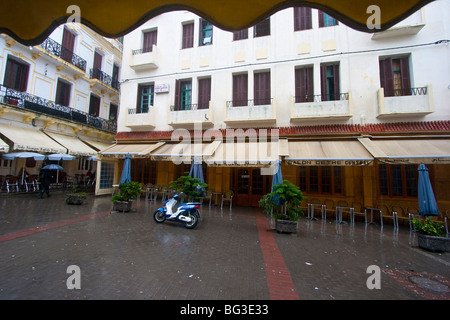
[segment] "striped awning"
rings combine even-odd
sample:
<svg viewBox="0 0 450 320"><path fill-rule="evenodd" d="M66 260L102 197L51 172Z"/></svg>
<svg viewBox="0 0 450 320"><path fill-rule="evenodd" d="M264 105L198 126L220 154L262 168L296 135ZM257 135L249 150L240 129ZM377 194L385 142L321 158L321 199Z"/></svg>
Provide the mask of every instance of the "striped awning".
<svg viewBox="0 0 450 320"><path fill-rule="evenodd" d="M130 154L131 158L148 158L151 152L164 144L164 142L151 142L153 143L131 144L115 144L99 152L103 157L112 158L125 158L126 154Z"/></svg>

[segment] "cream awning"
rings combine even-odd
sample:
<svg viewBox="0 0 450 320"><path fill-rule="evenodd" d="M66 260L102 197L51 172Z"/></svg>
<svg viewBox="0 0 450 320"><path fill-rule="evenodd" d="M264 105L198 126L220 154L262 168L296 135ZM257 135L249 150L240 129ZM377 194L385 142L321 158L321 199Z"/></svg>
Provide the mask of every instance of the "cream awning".
<svg viewBox="0 0 450 320"><path fill-rule="evenodd" d="M1 138L0 141L0 152L8 153L7 152L9 151L9 147L8 144L6 144Z"/></svg>
<svg viewBox="0 0 450 320"><path fill-rule="evenodd" d="M175 143L167 143L155 150L151 153L150 157L155 160L172 161L177 164L184 162L191 162L195 156L201 160L205 160L211 157L215 152L221 144L221 141L215 141L210 142L188 143L183 142Z"/></svg>
<svg viewBox="0 0 450 320"><path fill-rule="evenodd" d="M381 163L400 164L417 164L421 163L428 164L450 164L450 138L380 138L359 138L359 140L372 155L375 158Z"/></svg>
<svg viewBox="0 0 450 320"><path fill-rule="evenodd" d="M308 141L310 140L289 140L289 156L285 158L288 164L306 166L354 166L373 165L373 158L360 142L356 140Z"/></svg>
<svg viewBox="0 0 450 320"><path fill-rule="evenodd" d="M18 150L39 152L44 153L66 153L67 149L52 139L40 130L25 128L26 127L9 126L5 124L0 124L0 133L2 134L13 143L13 150Z"/></svg>
<svg viewBox="0 0 450 320"><path fill-rule="evenodd" d="M76 156L92 156L97 154L97 151L92 148L76 137L52 132L44 131L47 135L62 145L68 150L68 154Z"/></svg>
<svg viewBox="0 0 450 320"><path fill-rule="evenodd" d="M153 142L155 143L132 144L115 144L99 152L103 157L116 158L125 158L126 154L130 154L131 158L148 158L151 152L164 144L164 142Z"/></svg>
<svg viewBox="0 0 450 320"><path fill-rule="evenodd" d="M80 137L81 140L89 145L98 151L101 151L106 149L110 147L112 145L102 142L89 139L87 139Z"/></svg>
<svg viewBox="0 0 450 320"><path fill-rule="evenodd" d="M213 156L206 160L207 166L227 166L236 167L240 166L251 167L268 167L274 164L281 156L285 155L287 151L286 146L286 141L282 138L281 140L269 141L251 141L224 142L219 146Z"/></svg>

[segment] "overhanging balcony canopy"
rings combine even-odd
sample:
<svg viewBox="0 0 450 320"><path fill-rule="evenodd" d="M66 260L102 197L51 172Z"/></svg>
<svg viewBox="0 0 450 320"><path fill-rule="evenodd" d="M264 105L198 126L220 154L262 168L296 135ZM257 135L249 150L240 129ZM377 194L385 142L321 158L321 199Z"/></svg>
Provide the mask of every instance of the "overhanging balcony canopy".
<svg viewBox="0 0 450 320"><path fill-rule="evenodd" d="M104 36L113 38L125 35L151 18L165 12L177 10L189 10L203 17L217 26L227 30L237 30L249 27L253 25L279 10L293 6L307 6L323 10L350 27L365 32L373 32L385 30L402 20L433 0L404 0L400 1L384 0L313 0L309 1L295 0L288 1L284 0L233 0L221 1L199 0L131 0L127 1L113 0L76 0L76 4L80 10L79 21ZM12 0L2 1L2 9L0 13L0 32L6 33L18 41L26 45L37 45L43 42L52 31L59 25L67 22L77 12L67 9L75 3L70 0L43 0L39 1L31 0L16 1ZM366 23L372 12L367 9L372 5L377 5L380 9L380 29L369 29Z"/></svg>

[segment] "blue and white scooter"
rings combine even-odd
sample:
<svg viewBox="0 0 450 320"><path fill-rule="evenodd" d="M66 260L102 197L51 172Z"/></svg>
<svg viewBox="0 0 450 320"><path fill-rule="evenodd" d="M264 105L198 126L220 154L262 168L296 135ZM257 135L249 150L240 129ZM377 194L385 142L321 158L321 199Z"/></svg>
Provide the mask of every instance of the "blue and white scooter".
<svg viewBox="0 0 450 320"><path fill-rule="evenodd" d="M154 219L157 223L162 223L167 220L170 221L183 222L186 228L191 229L195 228L199 221L200 217L199 206L200 208L200 203L181 203L176 209L176 203L179 201L180 197L177 193L172 198L165 202L163 207L156 210L153 215Z"/></svg>

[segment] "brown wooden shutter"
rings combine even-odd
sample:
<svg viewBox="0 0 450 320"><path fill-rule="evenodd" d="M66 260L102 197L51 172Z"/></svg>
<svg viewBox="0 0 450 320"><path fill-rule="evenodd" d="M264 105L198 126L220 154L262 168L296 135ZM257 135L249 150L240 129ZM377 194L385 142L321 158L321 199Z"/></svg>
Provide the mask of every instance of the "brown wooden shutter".
<svg viewBox="0 0 450 320"><path fill-rule="evenodd" d="M143 46L143 52L152 52L152 47L157 44L157 30L153 30L153 31L146 32L144 33Z"/></svg>
<svg viewBox="0 0 450 320"><path fill-rule="evenodd" d="M248 75L246 74L242 74L238 75L234 75L233 78L233 106L244 106L248 105Z"/></svg>
<svg viewBox="0 0 450 320"><path fill-rule="evenodd" d="M180 110L181 108L181 80L176 80L175 89L175 97L174 110Z"/></svg>
<svg viewBox="0 0 450 320"><path fill-rule="evenodd" d="M334 99L336 100L340 100L340 79L339 64L335 64L337 65L333 65L334 86Z"/></svg>
<svg viewBox="0 0 450 320"><path fill-rule="evenodd" d="M198 84L199 84L198 99L198 109L208 109L209 107L209 102L211 98L211 78L206 78L204 79L199 79Z"/></svg>
<svg viewBox="0 0 450 320"><path fill-rule="evenodd" d="M324 17L324 12L320 10L318 10L319 23L319 27L323 27L325 26Z"/></svg>
<svg viewBox="0 0 450 320"><path fill-rule="evenodd" d="M187 48L192 48L193 46L194 27L194 23L190 23L188 24L184 24L183 27L183 34L182 45L182 49Z"/></svg>
<svg viewBox="0 0 450 320"><path fill-rule="evenodd" d="M254 105L263 105L270 104L271 96L270 98L271 93L270 86L270 72L263 72L261 73L255 73L254 76Z"/></svg>
<svg viewBox="0 0 450 320"><path fill-rule="evenodd" d="M320 66L321 80L321 100L324 101L328 101L327 90L327 67L326 65L322 65Z"/></svg>
<svg viewBox="0 0 450 320"><path fill-rule="evenodd" d="M311 8L305 7L295 7L294 10L294 31L304 30L311 29L312 27L312 23Z"/></svg>
<svg viewBox="0 0 450 320"><path fill-rule="evenodd" d="M393 75L392 60L391 58L387 58L383 60L380 60L380 84L383 89L384 87L384 96L388 97L393 96L394 96L394 82Z"/></svg>
<svg viewBox="0 0 450 320"><path fill-rule="evenodd" d="M402 91L402 95L411 95L410 70L409 72L409 61L408 57L405 57L400 59L400 65L401 79Z"/></svg>
<svg viewBox="0 0 450 320"><path fill-rule="evenodd" d="M62 42L62 46L63 48L61 54L61 58L70 63L72 63L73 55L75 40L75 35L70 32L67 28L64 28Z"/></svg>

